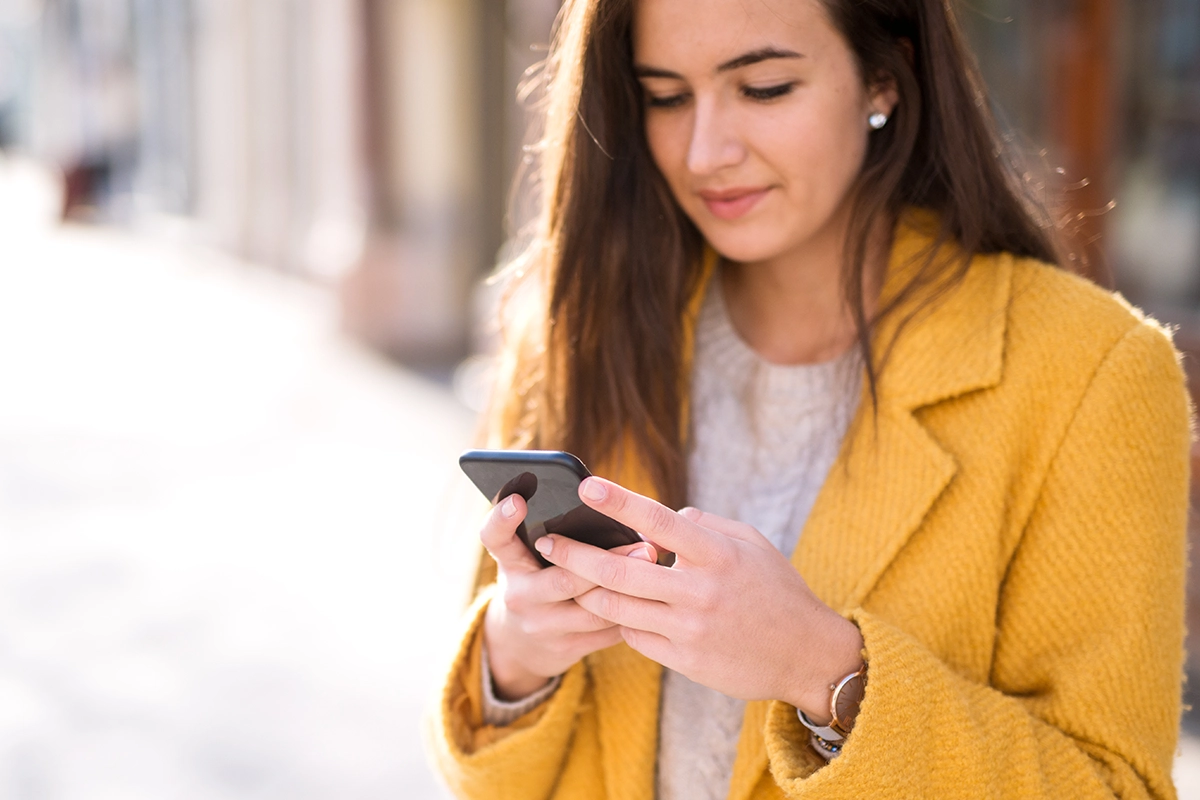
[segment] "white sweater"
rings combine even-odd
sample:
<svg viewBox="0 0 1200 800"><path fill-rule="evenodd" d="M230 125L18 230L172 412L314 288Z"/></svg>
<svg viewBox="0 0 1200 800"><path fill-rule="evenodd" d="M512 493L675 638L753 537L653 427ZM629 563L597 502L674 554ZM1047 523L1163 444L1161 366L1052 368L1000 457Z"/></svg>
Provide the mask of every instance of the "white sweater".
<svg viewBox="0 0 1200 800"><path fill-rule="evenodd" d="M764 361L738 337L725 310L719 281L713 280L698 322L692 386L692 445L689 455L689 503L699 509L752 525L785 554L790 556L855 412L861 386L861 360L856 347L832 362L813 365L780 366ZM671 670L665 670L661 704L657 794L660 800L716 800L727 796L745 702L704 687Z"/></svg>
<svg viewBox="0 0 1200 800"><path fill-rule="evenodd" d="M782 366L765 362L738 337L729 320L718 281L713 280L698 321L691 391L692 438L689 456L689 504L703 510L751 524L789 557L856 410L861 386L861 361L856 347L832 362L814 365ZM660 719L657 794L659 800L718 800L727 796L745 702L704 687L673 671L665 669ZM557 680L535 694L514 703L500 702L492 690L484 651L484 720L498 726L512 721L549 697L558 686Z"/></svg>

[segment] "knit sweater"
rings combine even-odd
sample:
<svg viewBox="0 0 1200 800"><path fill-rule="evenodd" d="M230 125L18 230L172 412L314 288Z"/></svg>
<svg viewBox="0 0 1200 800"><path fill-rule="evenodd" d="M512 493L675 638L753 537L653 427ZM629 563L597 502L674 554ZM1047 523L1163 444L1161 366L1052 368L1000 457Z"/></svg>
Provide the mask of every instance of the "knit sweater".
<svg viewBox="0 0 1200 800"><path fill-rule="evenodd" d="M1180 712L1189 430L1189 404L1175 352L1163 330L1111 295L1051 267L1001 254L974 256L963 280L914 317L913 296L875 332L876 351L889 357L877 383L877 402L863 401L805 525L791 561L821 601L859 625L870 677L856 725L840 757L828 764L814 754L793 707L778 701L753 701L746 706L728 795L735 800L884 797L1174 797L1170 774ZM452 790L462 798L650 799L654 796L662 667L621 644L593 654L568 671L553 698L507 727L484 726L480 714L480 625L495 567L484 559L480 573L483 587L467 621L428 734L433 757ZM923 214L906 214L897 228L882 301L896 297L934 241L934 224ZM516 392L491 418L492 446L513 445L526 410ZM628 453L619 470L596 464L596 471L645 494L654 489ZM502 365L504 379L521 385L520 359Z"/></svg>
<svg viewBox="0 0 1200 800"><path fill-rule="evenodd" d="M861 379L857 347L825 364L785 366L766 362L740 339L729 319L718 280L713 280L697 322L694 366L691 378L692 422L688 504L753 526L782 552L790 556L857 406ZM658 800L719 800L727 794L746 703L664 669L659 732Z"/></svg>

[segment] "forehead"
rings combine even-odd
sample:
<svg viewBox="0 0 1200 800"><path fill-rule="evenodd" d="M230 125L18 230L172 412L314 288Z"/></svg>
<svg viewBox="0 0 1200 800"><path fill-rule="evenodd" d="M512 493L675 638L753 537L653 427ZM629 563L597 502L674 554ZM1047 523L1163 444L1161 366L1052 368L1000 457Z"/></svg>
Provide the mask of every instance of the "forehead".
<svg viewBox="0 0 1200 800"><path fill-rule="evenodd" d="M694 68L712 67L748 52L771 46L813 56L830 47L842 46L841 38L830 21L821 0L636 0L634 6L633 52L636 63L672 68L690 65Z"/></svg>

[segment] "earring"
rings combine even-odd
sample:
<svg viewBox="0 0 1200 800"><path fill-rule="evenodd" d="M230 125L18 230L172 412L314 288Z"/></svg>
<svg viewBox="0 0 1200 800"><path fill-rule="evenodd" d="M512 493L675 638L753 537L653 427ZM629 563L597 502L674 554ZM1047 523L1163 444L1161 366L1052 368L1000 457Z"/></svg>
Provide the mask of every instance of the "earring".
<svg viewBox="0 0 1200 800"><path fill-rule="evenodd" d="M879 130L883 128L888 123L888 116L880 112L876 112L869 117L868 122L872 129Z"/></svg>

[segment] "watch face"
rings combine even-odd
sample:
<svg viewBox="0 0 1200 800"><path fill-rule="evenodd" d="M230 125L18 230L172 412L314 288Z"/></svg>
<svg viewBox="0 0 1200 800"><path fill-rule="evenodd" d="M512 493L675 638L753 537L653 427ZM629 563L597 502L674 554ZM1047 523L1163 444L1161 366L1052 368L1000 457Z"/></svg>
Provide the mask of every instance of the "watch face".
<svg viewBox="0 0 1200 800"><path fill-rule="evenodd" d="M853 727L865 692L865 680L863 675L859 674L854 676L841 684L833 700L834 719L832 727L847 735Z"/></svg>

